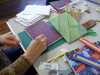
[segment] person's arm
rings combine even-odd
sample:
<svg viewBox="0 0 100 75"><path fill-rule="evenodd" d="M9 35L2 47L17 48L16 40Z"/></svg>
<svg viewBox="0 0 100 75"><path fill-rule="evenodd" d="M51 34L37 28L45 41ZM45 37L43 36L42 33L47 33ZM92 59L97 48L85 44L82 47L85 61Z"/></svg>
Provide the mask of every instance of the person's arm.
<svg viewBox="0 0 100 75"><path fill-rule="evenodd" d="M25 59L23 55L21 56L13 63L7 67L0 71L0 75L23 75L32 64L29 63L26 58Z"/></svg>
<svg viewBox="0 0 100 75"><path fill-rule="evenodd" d="M10 33L6 33L8 34L1 35L0 38L0 44L1 46L12 47L18 47L19 43L19 42L18 38L17 40L15 36Z"/></svg>
<svg viewBox="0 0 100 75"><path fill-rule="evenodd" d="M32 40L32 42L27 49L25 53L21 56L13 63L7 67L0 71L0 75L23 75L23 72L24 74L27 69L28 71L28 69L37 59L41 54L47 45L47 38L43 35L38 36L33 42Z"/></svg>

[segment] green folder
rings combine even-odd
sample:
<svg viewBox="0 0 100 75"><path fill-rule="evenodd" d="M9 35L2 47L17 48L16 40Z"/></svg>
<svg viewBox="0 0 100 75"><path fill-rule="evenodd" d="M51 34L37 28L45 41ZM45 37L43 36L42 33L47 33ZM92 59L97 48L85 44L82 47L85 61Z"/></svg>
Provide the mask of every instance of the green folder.
<svg viewBox="0 0 100 75"><path fill-rule="evenodd" d="M70 43L76 40L88 32L87 31L82 25L79 25L81 24L77 22L71 15L66 12L65 12L61 14L59 14L56 16L54 16L50 17L49 21L54 27L64 38L68 43Z"/></svg>
<svg viewBox="0 0 100 75"><path fill-rule="evenodd" d="M28 32L22 31L24 32L20 32L18 35L21 41L21 42L25 49L28 47L32 40L32 38L26 33Z"/></svg>

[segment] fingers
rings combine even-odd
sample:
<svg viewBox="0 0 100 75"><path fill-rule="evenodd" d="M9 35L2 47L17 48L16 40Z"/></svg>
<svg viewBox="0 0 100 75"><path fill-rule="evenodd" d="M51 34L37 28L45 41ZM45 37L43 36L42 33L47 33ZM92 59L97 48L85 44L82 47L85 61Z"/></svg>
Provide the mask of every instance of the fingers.
<svg viewBox="0 0 100 75"><path fill-rule="evenodd" d="M38 36L38 38L37 36L35 40L37 41L41 41L43 44L44 45L48 44L47 43L47 37L44 35L42 34Z"/></svg>
<svg viewBox="0 0 100 75"><path fill-rule="evenodd" d="M41 34L42 35L37 36L31 43L28 48L35 47L33 46L37 47L41 44L44 46L48 45L47 44L47 37L45 35ZM36 45L38 46L35 46Z"/></svg>
<svg viewBox="0 0 100 75"><path fill-rule="evenodd" d="M47 37L45 37L40 41L43 42L43 45L47 45Z"/></svg>
<svg viewBox="0 0 100 75"><path fill-rule="evenodd" d="M19 44L19 42L15 36L11 34L5 34L3 37L4 43L6 46L15 47L17 47Z"/></svg>
<svg viewBox="0 0 100 75"><path fill-rule="evenodd" d="M33 40L27 49L27 50L24 54L24 55L29 61L29 62L33 63L33 61L35 61L41 54L47 46L46 47L47 43L47 37L42 34L38 36L37 35L36 39Z"/></svg>
<svg viewBox="0 0 100 75"><path fill-rule="evenodd" d="M43 34L42 34L38 36L37 35L36 40L40 40L44 38L45 38L47 37Z"/></svg>
<svg viewBox="0 0 100 75"><path fill-rule="evenodd" d="M17 37L11 34L7 36L6 35L6 39L7 39L18 42L20 41L16 38Z"/></svg>
<svg viewBox="0 0 100 75"><path fill-rule="evenodd" d="M44 45L47 44L47 37L44 35L42 34L40 35L36 38L37 40L37 38L40 39L41 43L42 41Z"/></svg>

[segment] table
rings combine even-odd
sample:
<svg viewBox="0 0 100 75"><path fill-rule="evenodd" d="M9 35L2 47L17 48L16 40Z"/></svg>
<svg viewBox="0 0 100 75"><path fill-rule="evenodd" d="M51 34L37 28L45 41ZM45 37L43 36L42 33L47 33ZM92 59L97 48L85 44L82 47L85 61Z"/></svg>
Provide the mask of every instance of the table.
<svg viewBox="0 0 100 75"><path fill-rule="evenodd" d="M55 53L59 53L59 50L63 48L62 47L66 49L64 50L70 50L83 46L82 42L81 44L80 41L76 40L78 41L75 41L75 42L71 44L65 43L58 47L40 56L40 58L33 64L39 74L40 75L44 75L40 73L39 67L42 63L46 61L51 57L55 55ZM96 5L92 3L88 2L90 11L92 12L89 14L86 13L82 14L81 21L82 22L86 21L90 19L100 19L100 13L97 13L95 9L98 7L100 7L100 6ZM14 22L14 18L11 19L7 22L10 27L11 31L13 31L17 34L23 31L25 28L23 25L21 25L15 21ZM97 36L95 37L89 36L85 36L86 38L93 42L100 40L100 23L96 23L98 24L94 27L92 29L97 32ZM61 64L61 61L60 62Z"/></svg>

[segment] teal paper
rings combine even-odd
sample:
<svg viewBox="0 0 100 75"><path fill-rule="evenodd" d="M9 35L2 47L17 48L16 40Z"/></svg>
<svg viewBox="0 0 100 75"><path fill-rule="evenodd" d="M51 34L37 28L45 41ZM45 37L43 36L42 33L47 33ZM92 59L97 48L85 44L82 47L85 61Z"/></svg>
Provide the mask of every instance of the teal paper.
<svg viewBox="0 0 100 75"><path fill-rule="evenodd" d="M76 40L82 36L87 33L87 30L76 21L71 15L66 12L65 13L59 14L57 15L59 16L55 16L51 17L49 21L54 27L64 38L68 43L70 43Z"/></svg>
<svg viewBox="0 0 100 75"><path fill-rule="evenodd" d="M23 46L24 46L25 49L28 47L32 40L32 38L24 31L18 34L18 35L21 41Z"/></svg>

